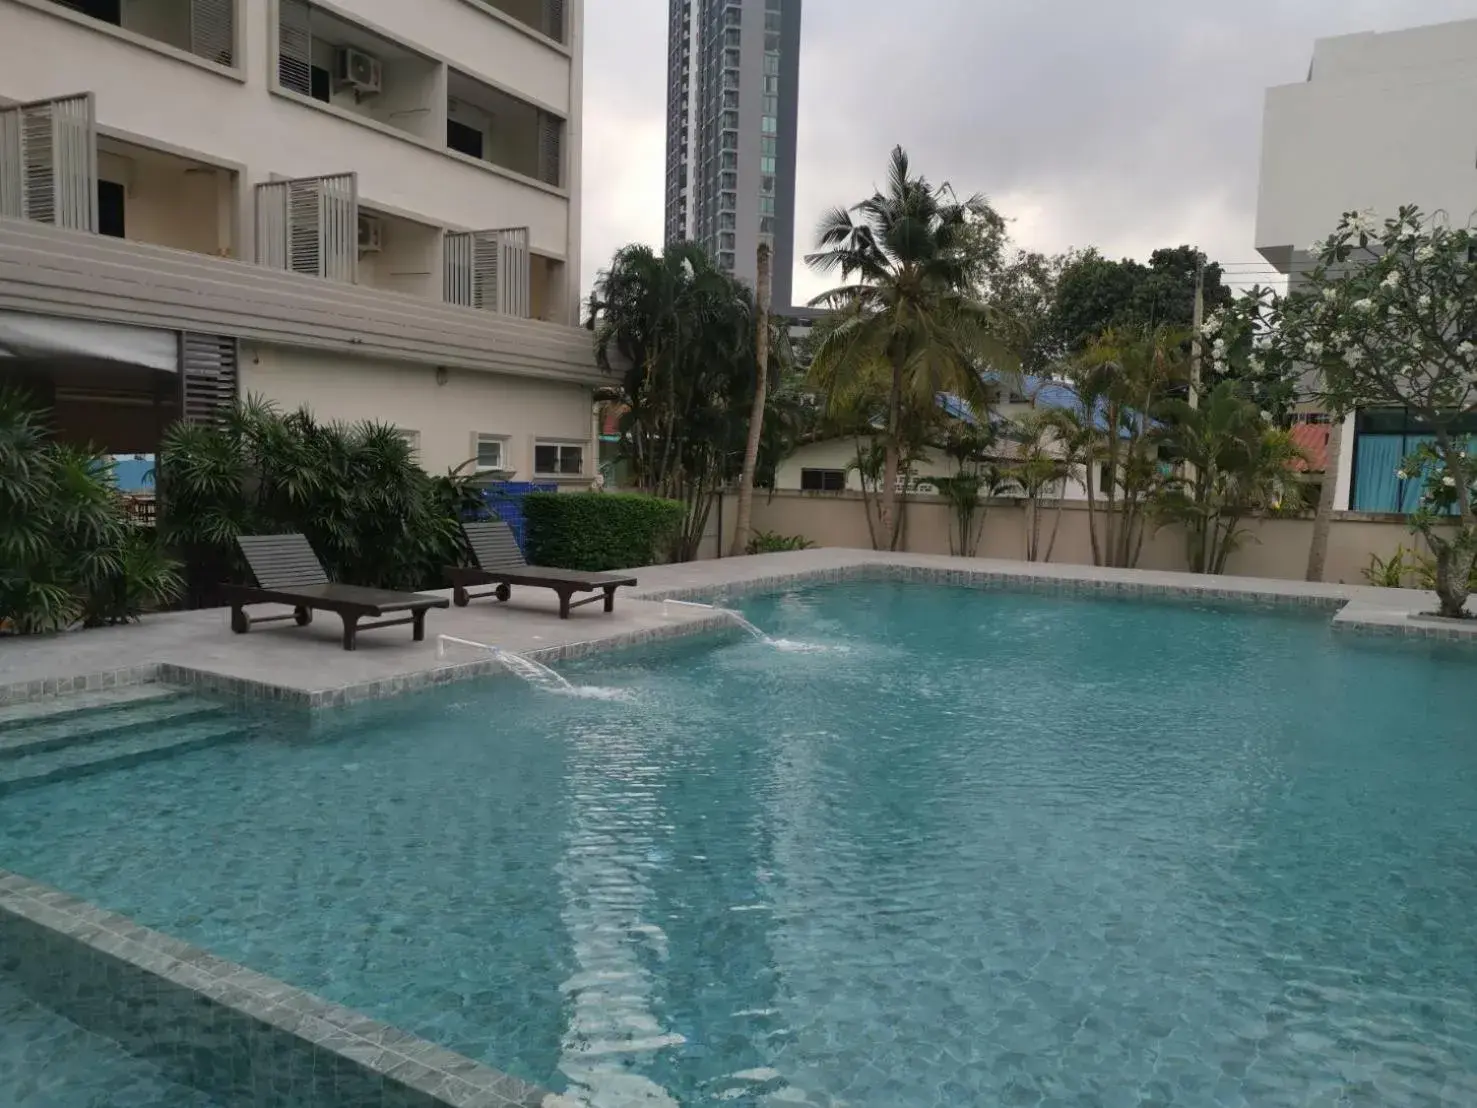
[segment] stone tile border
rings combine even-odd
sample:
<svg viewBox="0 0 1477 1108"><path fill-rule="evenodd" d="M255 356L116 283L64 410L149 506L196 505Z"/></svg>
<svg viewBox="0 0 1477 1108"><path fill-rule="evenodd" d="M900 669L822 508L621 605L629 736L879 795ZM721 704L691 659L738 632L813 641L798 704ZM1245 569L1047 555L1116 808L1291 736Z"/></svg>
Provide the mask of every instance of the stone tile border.
<svg viewBox="0 0 1477 1108"><path fill-rule="evenodd" d="M679 600L713 603L803 586L864 580L897 580L1057 595L1111 596L1311 610L1330 613L1335 631L1477 644L1477 621L1465 626L1419 619L1404 609L1366 599L1369 595L1391 591L1361 587L1052 564L1011 563L840 550L816 550L657 568L649 576L674 578L672 583L631 590L634 597L648 601ZM305 691L169 663L134 666L78 677L0 684L0 705L70 693L157 681L255 703L270 702L311 709L347 706L500 672L497 662L485 658L323 690ZM582 657L598 651L641 645L671 637L717 632L729 625L721 616L606 636L525 653L530 658L546 663Z"/></svg>
<svg viewBox="0 0 1477 1108"><path fill-rule="evenodd" d="M135 1051L171 1070L187 1070L179 1080L236 1101L265 1105L327 1104L357 1108L569 1108L570 1101L347 1008L334 1004L16 874L0 871L0 965L41 1003L106 1036L132 1042Z"/></svg>

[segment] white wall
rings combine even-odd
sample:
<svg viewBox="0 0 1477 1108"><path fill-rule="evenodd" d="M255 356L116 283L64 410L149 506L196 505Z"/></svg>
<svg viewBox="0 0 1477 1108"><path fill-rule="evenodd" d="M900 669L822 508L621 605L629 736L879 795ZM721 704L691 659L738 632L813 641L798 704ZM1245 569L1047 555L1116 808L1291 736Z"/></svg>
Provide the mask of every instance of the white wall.
<svg viewBox="0 0 1477 1108"><path fill-rule="evenodd" d="M567 259L571 282L578 275L578 111L568 130L565 177L574 201L468 161L272 93L275 27L273 0L240 0L238 66L233 74L206 63L194 64L140 46L90 20L66 18L38 0L0 0L0 99L25 101L85 91L95 92L99 125L186 152L245 166L239 223L251 227L248 204L252 186L275 176L305 176L357 170L361 195L439 224L462 228L529 226L532 249ZM409 44L445 57L459 69L564 112L579 81L579 60L463 0L345 0L336 7ZM581 6L575 3L569 12L576 45Z"/></svg>
<svg viewBox="0 0 1477 1108"><path fill-rule="evenodd" d="M1460 226L1477 206L1477 44L1477 19L1383 34L1363 34L1320 40L1315 44L1311 81L1269 89L1265 104L1256 244L1277 265L1287 265L1286 248L1299 250L1332 231L1343 211L1369 208L1390 216L1403 204L1416 203L1428 211L1445 208Z"/></svg>
<svg viewBox="0 0 1477 1108"><path fill-rule="evenodd" d="M592 394L588 388L561 382L548 382L463 370L449 370L444 384L438 384L434 367L345 357L244 342L241 353L242 395L261 393L289 410L307 405L320 420L381 421L418 434L422 465L431 473L442 473L472 457L474 436L479 433L506 436L505 453L516 470L513 480L533 480L533 445L539 439L585 442L585 479L593 476L596 453L593 441Z"/></svg>

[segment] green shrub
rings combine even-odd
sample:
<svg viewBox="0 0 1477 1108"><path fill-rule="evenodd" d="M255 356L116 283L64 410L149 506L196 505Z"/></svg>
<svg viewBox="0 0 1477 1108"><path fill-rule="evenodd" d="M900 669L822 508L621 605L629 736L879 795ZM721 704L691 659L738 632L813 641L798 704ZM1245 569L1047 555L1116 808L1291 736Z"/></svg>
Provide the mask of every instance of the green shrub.
<svg viewBox="0 0 1477 1108"><path fill-rule="evenodd" d="M751 555L809 549L815 545L803 536L786 536L771 532L758 532L750 540L746 547L746 553Z"/></svg>
<svg viewBox="0 0 1477 1108"><path fill-rule="evenodd" d="M524 498L523 509L527 525L527 559L533 564L591 572L640 567L654 563L678 531L686 514L683 503L639 494L598 493L533 493Z"/></svg>
<svg viewBox="0 0 1477 1108"><path fill-rule="evenodd" d="M386 589L423 589L443 586L442 568L460 561L459 512L469 501L462 474L431 478L420 468L403 436L389 425L320 423L305 409L284 415L259 398L238 405L220 426L177 423L165 436L158 465L162 497L161 533L190 563L195 603L211 604L216 584L244 574L234 542L238 535L301 532L308 538L332 580Z"/></svg>
<svg viewBox="0 0 1477 1108"><path fill-rule="evenodd" d="M42 410L22 391L0 389L0 628L28 635L58 631L80 624L89 627L128 621L147 609L168 603L183 589L176 565L161 554L150 531L131 521L112 479L110 464L98 453L52 441L45 427Z"/></svg>

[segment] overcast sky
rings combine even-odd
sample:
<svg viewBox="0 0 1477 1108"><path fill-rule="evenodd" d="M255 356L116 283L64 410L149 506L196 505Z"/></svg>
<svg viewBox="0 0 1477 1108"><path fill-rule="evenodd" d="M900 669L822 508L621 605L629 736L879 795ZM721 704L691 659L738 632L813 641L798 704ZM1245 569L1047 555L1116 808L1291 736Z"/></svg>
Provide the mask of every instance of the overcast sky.
<svg viewBox="0 0 1477 1108"><path fill-rule="evenodd" d="M795 295L801 302L825 288L799 258L823 209L864 198L879 179L891 146L902 143L918 170L965 193L982 192L1010 219L1019 245L1050 252L1094 244L1110 256L1145 256L1157 246L1197 242L1214 259L1232 263L1256 260L1252 239L1264 88L1305 80L1315 37L1477 17L1477 0L882 0L805 0L801 65ZM666 0L586 0L583 251L584 288L619 246L634 241L660 244L663 210Z"/></svg>

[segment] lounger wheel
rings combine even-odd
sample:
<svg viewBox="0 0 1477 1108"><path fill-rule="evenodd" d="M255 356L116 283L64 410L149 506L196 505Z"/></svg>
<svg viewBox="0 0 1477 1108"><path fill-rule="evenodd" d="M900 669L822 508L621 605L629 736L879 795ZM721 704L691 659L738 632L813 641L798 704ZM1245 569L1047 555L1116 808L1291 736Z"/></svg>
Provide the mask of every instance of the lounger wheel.
<svg viewBox="0 0 1477 1108"><path fill-rule="evenodd" d="M508 601L511 594L511 590L508 584L504 583L498 585L495 590L493 595L497 601L504 602Z"/></svg>
<svg viewBox="0 0 1477 1108"><path fill-rule="evenodd" d="M243 635L249 631L251 622L241 606L233 606L230 615L230 624L232 632Z"/></svg>
<svg viewBox="0 0 1477 1108"><path fill-rule="evenodd" d="M301 606L295 607L294 616L296 625L300 627L312 624L313 616L311 609Z"/></svg>
<svg viewBox="0 0 1477 1108"><path fill-rule="evenodd" d="M453 602L456 607L467 607L470 601L470 597L466 589L459 585L454 587L453 592Z"/></svg>

